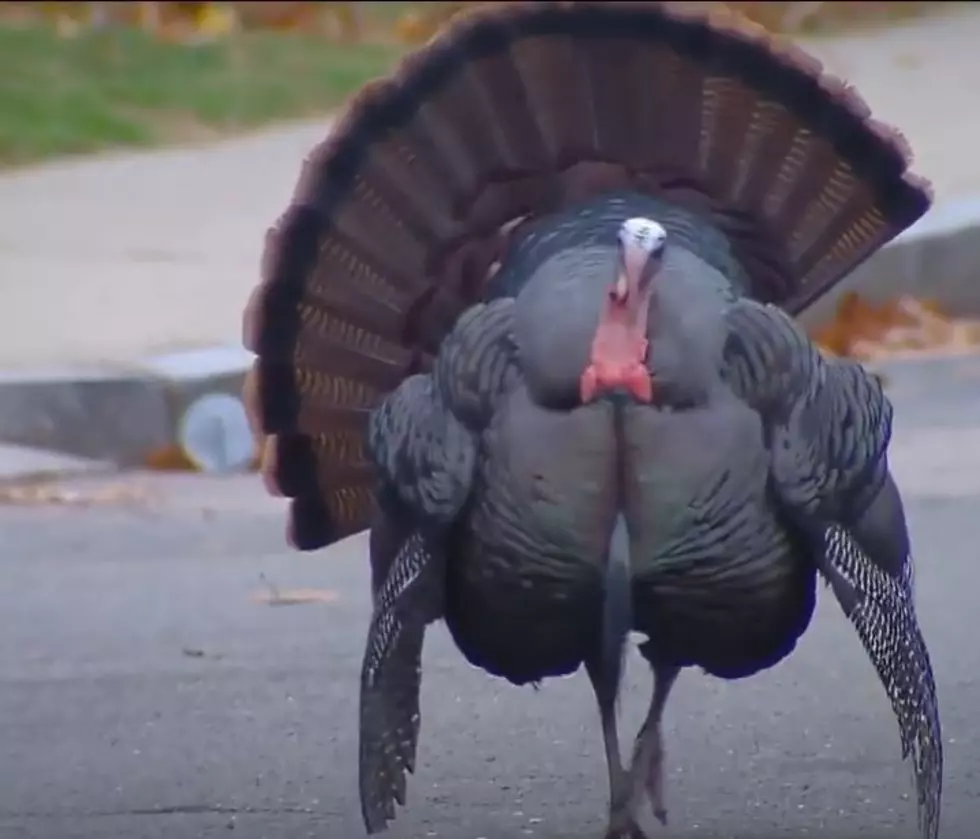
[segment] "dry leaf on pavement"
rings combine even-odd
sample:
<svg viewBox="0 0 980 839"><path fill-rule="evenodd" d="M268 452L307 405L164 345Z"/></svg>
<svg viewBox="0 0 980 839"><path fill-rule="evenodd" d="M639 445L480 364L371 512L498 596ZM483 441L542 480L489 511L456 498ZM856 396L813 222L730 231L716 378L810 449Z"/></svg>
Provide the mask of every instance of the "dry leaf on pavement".
<svg viewBox="0 0 980 839"><path fill-rule="evenodd" d="M147 495L144 489L130 484L115 484L86 487L68 487L52 481L36 482L38 481L0 485L0 504L17 505L59 505L88 506L102 504L122 504L146 501Z"/></svg>
<svg viewBox="0 0 980 839"><path fill-rule="evenodd" d="M286 590L282 590L262 574L259 578L265 586L265 591L253 595L252 602L261 603L272 606L297 605L312 603L331 603L339 600L339 594L335 591L327 589L306 588Z"/></svg>

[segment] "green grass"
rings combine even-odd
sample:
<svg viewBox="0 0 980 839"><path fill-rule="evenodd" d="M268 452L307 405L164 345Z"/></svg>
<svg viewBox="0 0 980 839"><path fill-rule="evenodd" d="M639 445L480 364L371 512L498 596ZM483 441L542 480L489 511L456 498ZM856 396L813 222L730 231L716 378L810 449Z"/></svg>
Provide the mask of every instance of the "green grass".
<svg viewBox="0 0 980 839"><path fill-rule="evenodd" d="M400 50L380 44L339 45L311 36L261 32L240 34L218 42L194 45L161 42L137 30L115 29L104 33L88 32L73 38L59 37L52 29L40 25L27 28L0 27L0 166L12 166L117 147L150 146L235 132L289 119L329 113L367 80L383 74L392 66Z"/></svg>

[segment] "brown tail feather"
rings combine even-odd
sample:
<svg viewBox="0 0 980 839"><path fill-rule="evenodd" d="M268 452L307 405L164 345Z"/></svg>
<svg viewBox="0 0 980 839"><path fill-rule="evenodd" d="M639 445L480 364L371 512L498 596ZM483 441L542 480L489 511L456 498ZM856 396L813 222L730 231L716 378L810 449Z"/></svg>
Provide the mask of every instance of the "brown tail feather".
<svg viewBox="0 0 980 839"><path fill-rule="evenodd" d="M573 201L623 187L659 196L679 205L700 208L728 236L759 297L796 313L925 212L931 200L928 184L907 172L909 152L900 134L875 122L861 99L841 81L822 75L819 62L729 17L707 19L659 3L496 3L457 22L387 79L370 84L357 96L331 136L307 160L293 203L271 236L263 266L264 279L246 315L246 344L258 354L247 399L257 431L268 436L263 468L270 486L292 499L291 532L296 547L314 549L365 527L370 519L374 486L363 443L369 410L406 375L425 368L460 311L481 297L485 283L505 251L509 225L518 218L537 218Z"/></svg>

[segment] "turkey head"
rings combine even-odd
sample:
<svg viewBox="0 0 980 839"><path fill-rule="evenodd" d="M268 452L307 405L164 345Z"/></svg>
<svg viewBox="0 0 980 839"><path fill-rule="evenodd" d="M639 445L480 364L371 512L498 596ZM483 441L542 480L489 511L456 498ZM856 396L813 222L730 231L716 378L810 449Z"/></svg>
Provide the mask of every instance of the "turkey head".
<svg viewBox="0 0 980 839"><path fill-rule="evenodd" d="M608 290L606 302L594 335L590 362L581 378L580 393L583 404L590 402L601 392L618 391L627 393L639 402L649 403L652 398L652 383L646 360L648 348L647 325L652 294L652 278L661 265L666 242L666 230L657 223L647 218L632 218L623 223L618 236L622 259L618 275Z"/></svg>

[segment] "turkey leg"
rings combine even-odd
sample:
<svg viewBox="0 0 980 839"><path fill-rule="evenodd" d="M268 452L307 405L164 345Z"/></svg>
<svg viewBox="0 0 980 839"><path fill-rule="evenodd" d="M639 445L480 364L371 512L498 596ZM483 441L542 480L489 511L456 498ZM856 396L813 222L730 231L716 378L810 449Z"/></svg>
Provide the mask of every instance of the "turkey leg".
<svg viewBox="0 0 980 839"><path fill-rule="evenodd" d="M671 690L680 672L680 668L673 666L661 666L653 665L654 689L647 715L635 741L630 776L634 802L642 799L644 794L648 795L656 818L664 825L668 823L664 796L662 724L663 713Z"/></svg>
<svg viewBox="0 0 980 839"><path fill-rule="evenodd" d="M587 664L586 668L598 701L605 754L608 772L610 796L609 813L609 823L603 839L648 839L637 823L634 816L634 799L631 775L624 769L620 751L615 696L609 697L603 688L597 667Z"/></svg>

